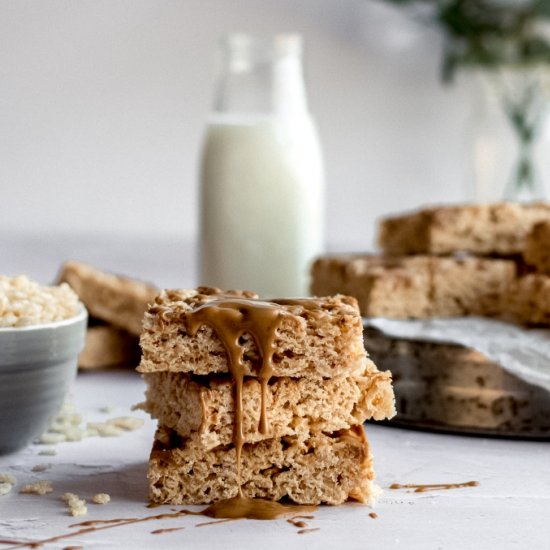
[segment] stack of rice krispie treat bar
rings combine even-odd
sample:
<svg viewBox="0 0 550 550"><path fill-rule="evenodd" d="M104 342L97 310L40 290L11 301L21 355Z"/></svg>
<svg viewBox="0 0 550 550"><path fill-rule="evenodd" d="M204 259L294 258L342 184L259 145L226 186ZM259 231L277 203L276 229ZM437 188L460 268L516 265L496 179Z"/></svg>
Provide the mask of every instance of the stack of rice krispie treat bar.
<svg viewBox="0 0 550 550"><path fill-rule="evenodd" d="M201 288L195 290L162 291L146 314L141 338L142 358L138 371L142 373L147 385L145 402L141 406L159 421L149 463L149 495L152 503L205 504L237 497L277 501L284 499L303 504L339 504L349 499L372 503L377 493L370 449L362 425L365 420L390 418L395 413L390 373L379 371L365 353L359 310L355 299L342 296L312 299L259 301L254 294L239 291L223 292L217 289Z"/></svg>

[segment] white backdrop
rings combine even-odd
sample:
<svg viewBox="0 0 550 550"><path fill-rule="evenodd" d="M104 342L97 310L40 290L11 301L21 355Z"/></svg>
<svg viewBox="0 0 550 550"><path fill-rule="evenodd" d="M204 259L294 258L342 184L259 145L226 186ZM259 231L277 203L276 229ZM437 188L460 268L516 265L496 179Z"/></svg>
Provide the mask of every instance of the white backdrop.
<svg viewBox="0 0 550 550"><path fill-rule="evenodd" d="M204 122L212 94L214 43L222 33L236 30L263 33L298 31L305 35L307 78L311 106L319 124L325 152L328 182L327 241L331 249L356 250L371 247L375 220L380 215L425 203L472 198L471 146L473 88L465 81L445 89L439 82L440 36L374 0L4 0L0 3L0 231L46 235L94 233L194 240L197 222L197 162Z"/></svg>

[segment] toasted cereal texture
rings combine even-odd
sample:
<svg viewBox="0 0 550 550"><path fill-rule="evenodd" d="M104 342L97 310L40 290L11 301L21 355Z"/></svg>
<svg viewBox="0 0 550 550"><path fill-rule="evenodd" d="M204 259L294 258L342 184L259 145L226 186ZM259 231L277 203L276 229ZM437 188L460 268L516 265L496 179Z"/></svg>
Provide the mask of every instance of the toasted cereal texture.
<svg viewBox="0 0 550 550"><path fill-rule="evenodd" d="M362 340L362 325L356 299L344 296L310 299L309 302L316 311L302 305L280 305L281 309L293 315L284 317L274 343L275 348L273 376L310 377L328 377L359 374L366 372L377 372L374 364L366 356ZM196 290L168 290L161 293L146 313L140 343L142 350L142 358L138 371L143 373L160 371L189 372L199 375L229 372L226 350L214 330L204 324L193 337L188 334L185 327L186 316L195 308L219 297L254 297L251 293L236 291L227 294L219 290L204 287ZM243 354L246 375L257 376L256 364L259 358L259 351L251 335L244 335Z"/></svg>
<svg viewBox="0 0 550 550"><path fill-rule="evenodd" d="M425 208L418 211L385 218L380 222L379 235L379 245L385 253L393 255L422 254L451 254L457 251L464 251L482 255L494 254L499 255L521 254L525 250L527 236L536 222L550 221L550 205L541 202L528 204L510 203L499 203L480 205L469 204L453 206L441 206Z"/></svg>
<svg viewBox="0 0 550 550"><path fill-rule="evenodd" d="M384 372L362 377L342 377L323 380L304 378L274 378L267 388L266 403L269 428L266 434L259 431L261 404L261 383L256 379L250 378L245 381L243 389L243 429L245 442L254 442L275 437L294 436L300 439L308 439L313 432L333 432L351 427L372 418L378 420L392 417L395 413L390 372ZM232 443L235 417L234 410L233 383L227 378L207 379L182 373L158 372L143 375L147 384L146 400L141 407L159 420L159 424L174 430L182 437L188 437L194 434L206 450Z"/></svg>
<svg viewBox="0 0 550 550"><path fill-rule="evenodd" d="M268 439L257 443L244 445L242 453L241 478L243 495L252 498L263 498L277 501L285 497L299 504L339 504L350 499L372 504L379 491L375 484L370 451L363 429L359 427L329 435L319 433L304 442L292 437ZM205 504L236 496L238 489L235 449L230 445L206 451L201 444L193 439L183 440L161 426L158 431L149 462L149 495L151 502L162 504Z"/></svg>
<svg viewBox="0 0 550 550"><path fill-rule="evenodd" d="M157 289L150 285L127 277L106 273L86 264L75 261L68 261L63 265L58 280L67 282L74 290L87 308L91 316L121 328L137 336L140 334L143 315L148 305L152 303L157 293Z"/></svg>
<svg viewBox="0 0 550 550"><path fill-rule="evenodd" d="M509 298L506 305L511 316L519 322L531 325L550 325L550 276L539 274L530 274L519 278L515 282L510 293Z"/></svg>
<svg viewBox="0 0 550 550"><path fill-rule="evenodd" d="M11 327L22 327L59 321L75 316L81 307L77 296L67 284L61 284L57 286L43 286L30 280L24 275L12 278L0 274L0 328Z"/></svg>
<svg viewBox="0 0 550 550"><path fill-rule="evenodd" d="M339 292L354 296L358 301L362 315L369 317L384 317L401 319L414 318L445 317L472 315L499 315L502 311L502 304L516 275L515 263L511 261L474 258L448 258L420 256L398 258L368 255L342 255L321 257L313 263L311 290L315 296Z"/></svg>
<svg viewBox="0 0 550 550"><path fill-rule="evenodd" d="M536 271L543 274L550 275L550 221L546 222L541 222L535 225L527 238L526 248L523 255L526 263L534 267Z"/></svg>
<svg viewBox="0 0 550 550"><path fill-rule="evenodd" d="M124 365L135 367L139 362L140 354L139 339L135 336L122 329L120 329L112 325L99 325L92 326L87 329L85 346L79 357L79 368L87 370L103 368Z"/></svg>

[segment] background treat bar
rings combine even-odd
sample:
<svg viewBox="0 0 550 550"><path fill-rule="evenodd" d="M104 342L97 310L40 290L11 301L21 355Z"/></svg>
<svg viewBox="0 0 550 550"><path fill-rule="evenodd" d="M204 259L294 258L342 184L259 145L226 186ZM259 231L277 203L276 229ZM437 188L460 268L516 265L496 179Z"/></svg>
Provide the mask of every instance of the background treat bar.
<svg viewBox="0 0 550 550"><path fill-rule="evenodd" d="M139 339L126 331L110 325L96 324L98 325L89 326L86 333L85 347L79 357L79 367L82 369L97 369L114 366L131 365L135 367L139 362L140 354Z"/></svg>
<svg viewBox="0 0 550 550"><path fill-rule="evenodd" d="M139 336L141 332L142 319L148 305L152 303L158 292L156 288L148 284L125 277L103 272L84 263L73 261L69 261L63 264L58 280L67 282L77 294L88 310L91 316L125 330L130 333Z"/></svg>
<svg viewBox="0 0 550 550"><path fill-rule="evenodd" d="M415 212L385 218L380 222L379 244L384 252L392 255L425 254L443 255L463 251L481 255L498 255L505 256L523 253L526 246L527 235L536 223L542 221L550 221L550 206L543 203L522 204L516 203L497 203L481 205L446 206L427 208Z"/></svg>
<svg viewBox="0 0 550 550"><path fill-rule="evenodd" d="M119 366L128 366L135 367L139 362L140 355L139 338L143 316L148 304L152 303L158 291L152 286L130 278L109 274L81 262L70 261L63 263L57 280L66 282L70 285L87 308L90 315L86 338L85 347L79 358L79 368L84 369L95 369Z"/></svg>
<svg viewBox="0 0 550 550"><path fill-rule="evenodd" d="M149 463L150 500L159 503L205 504L237 496L240 486L244 496L278 500L285 497L300 504L341 503L350 498L371 503L377 493L369 448L362 426L364 419L392 417L395 411L389 373L381 373L367 357L363 344L362 327L356 300L342 296L316 299L263 302L244 292L223 293L217 289L201 288L194 291L163 291L146 313L141 341L144 351L140 368L148 387L143 407L160 421ZM236 350L244 375L241 409L234 387L239 387L231 359ZM230 345L218 323L220 315L231 314L231 329L241 335ZM201 319L206 308L208 312L207 323L194 325L194 320ZM235 437L240 427L243 433L241 444ZM262 414L266 412L266 429L262 429ZM271 361L266 363L266 350L270 350ZM242 449L240 463L237 459L237 448Z"/></svg>
<svg viewBox="0 0 550 550"><path fill-rule="evenodd" d="M534 226L527 238L526 248L524 252L524 259L527 264L535 268L537 272L550 275L550 222L540 222Z"/></svg>
<svg viewBox="0 0 550 550"><path fill-rule="evenodd" d="M365 333L365 344L369 353L380 367L391 370L393 377L399 415L391 422L400 424L473 431L491 434L544 437L550 435L550 397L545 390L527 383L509 373L477 351L462 346L390 337L373 328L366 328Z"/></svg>
<svg viewBox="0 0 550 550"><path fill-rule="evenodd" d="M506 305L509 315L514 319L520 322L531 325L550 325L550 276L538 274L530 274L519 278L515 282L512 288Z"/></svg>
<svg viewBox="0 0 550 550"><path fill-rule="evenodd" d="M319 258L313 265L311 291L314 296L340 292L354 296L358 301L363 316L407 319L412 318L445 317L471 315L496 315L501 313L503 300L515 278L516 267L513 261L475 258L446 258L426 256L401 257L397 258L367 255L343 255Z"/></svg>

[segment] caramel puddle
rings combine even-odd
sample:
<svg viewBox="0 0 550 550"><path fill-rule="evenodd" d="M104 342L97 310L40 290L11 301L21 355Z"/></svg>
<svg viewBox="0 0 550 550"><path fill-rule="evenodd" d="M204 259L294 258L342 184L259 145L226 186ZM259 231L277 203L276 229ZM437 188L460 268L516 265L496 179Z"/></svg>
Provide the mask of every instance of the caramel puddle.
<svg viewBox="0 0 550 550"><path fill-rule="evenodd" d="M298 513L305 513L315 511L318 507L307 505L286 504L264 499L253 499L245 497L239 495L235 497L221 501L212 504L202 511L202 515L218 519L245 519L272 520L284 517Z"/></svg>

